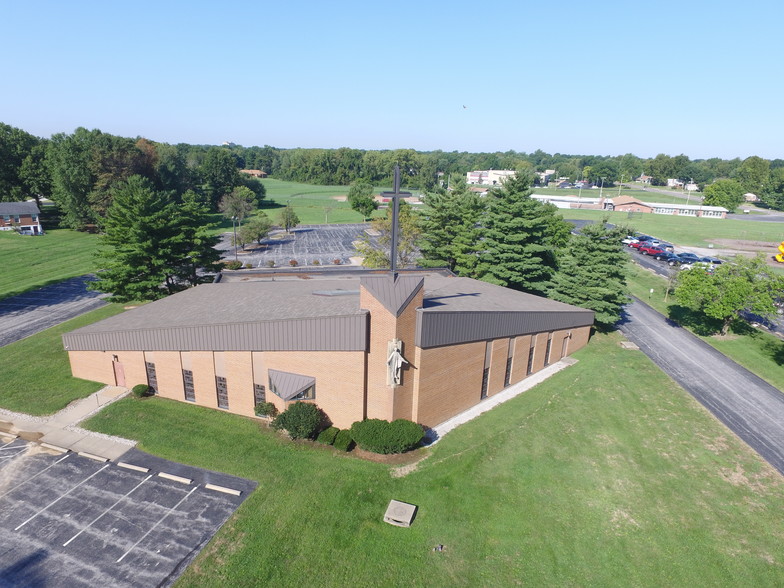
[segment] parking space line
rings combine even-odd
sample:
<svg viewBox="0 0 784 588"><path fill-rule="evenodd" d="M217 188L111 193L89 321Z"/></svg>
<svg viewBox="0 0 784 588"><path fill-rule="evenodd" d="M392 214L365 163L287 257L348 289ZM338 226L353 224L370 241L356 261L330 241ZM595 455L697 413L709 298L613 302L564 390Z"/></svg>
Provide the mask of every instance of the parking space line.
<svg viewBox="0 0 784 588"><path fill-rule="evenodd" d="M2 456L0 456L0 461L5 460L9 460L13 459L18 456L18 455L26 452L27 448L24 447L20 448L17 447L13 448L7 448L10 449L16 449L15 453L6 454Z"/></svg>
<svg viewBox="0 0 784 588"><path fill-rule="evenodd" d="M8 490L4 493L0 494L0 498L2 498L13 491L37 477L69 457L71 454L67 454L56 462L45 468L39 472Z"/></svg>
<svg viewBox="0 0 784 588"><path fill-rule="evenodd" d="M120 562L132 551L159 525L170 515L189 497L200 487L197 485L185 496L176 504L157 522L127 551L116 561L116 564Z"/></svg>
<svg viewBox="0 0 784 588"><path fill-rule="evenodd" d="M70 489L58 498L40 510L35 514L19 525L13 530L17 531L31 521L72 492L74 490L84 484L109 466L111 464L107 464Z"/></svg>
<svg viewBox="0 0 784 588"><path fill-rule="evenodd" d="M64 548L101 518L115 507L137 489L152 477L152 475L148 475L148 476L123 496L116 501L113 505L108 508L91 522L82 529L76 534L63 544Z"/></svg>
<svg viewBox="0 0 784 588"><path fill-rule="evenodd" d="M15 442L17 438L14 436L11 440L1 446L0 445L0 449L2 449ZM5 438L9 438L7 437L2 437Z"/></svg>

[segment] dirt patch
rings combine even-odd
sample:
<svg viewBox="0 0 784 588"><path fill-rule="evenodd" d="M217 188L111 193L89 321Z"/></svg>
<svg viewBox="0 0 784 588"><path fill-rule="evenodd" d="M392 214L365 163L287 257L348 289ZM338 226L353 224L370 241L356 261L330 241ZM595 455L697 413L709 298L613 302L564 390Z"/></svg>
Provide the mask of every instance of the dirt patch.
<svg viewBox="0 0 784 588"><path fill-rule="evenodd" d="M339 202L346 202L347 200L347 196L343 195L339 195L337 196L333 196L332 199Z"/></svg>
<svg viewBox="0 0 784 588"><path fill-rule="evenodd" d="M737 255L743 255L748 257L752 257L759 253L763 253L767 264L772 267L784 267L784 265L776 261L774 257L778 252L777 243L749 240L723 239L716 239L708 241L719 247L714 249L700 248L691 248L703 255L707 255L723 257L733 257Z"/></svg>

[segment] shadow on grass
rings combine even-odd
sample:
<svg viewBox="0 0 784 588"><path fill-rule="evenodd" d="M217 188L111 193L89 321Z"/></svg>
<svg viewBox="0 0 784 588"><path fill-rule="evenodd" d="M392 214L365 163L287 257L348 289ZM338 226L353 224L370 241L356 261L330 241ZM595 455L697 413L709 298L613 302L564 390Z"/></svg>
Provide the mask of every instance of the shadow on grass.
<svg viewBox="0 0 784 588"><path fill-rule="evenodd" d="M775 341L771 340L763 343L762 348L763 352L771 357L776 364L781 366L784 365L784 341L777 340Z"/></svg>
<svg viewBox="0 0 784 588"><path fill-rule="evenodd" d="M669 320L673 322L675 325L685 327L700 336L708 336L720 332L722 324L719 320L710 318L701 313L682 306L675 305L671 305L668 309Z"/></svg>

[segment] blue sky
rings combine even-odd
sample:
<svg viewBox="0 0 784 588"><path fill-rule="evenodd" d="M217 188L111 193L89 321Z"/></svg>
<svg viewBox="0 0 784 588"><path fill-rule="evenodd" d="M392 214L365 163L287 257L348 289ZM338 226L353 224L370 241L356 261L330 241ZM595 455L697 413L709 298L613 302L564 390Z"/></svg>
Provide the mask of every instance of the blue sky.
<svg viewBox="0 0 784 588"><path fill-rule="evenodd" d="M630 152L642 157L685 154L692 158L783 157L782 74L784 4L777 1L713 2L695 0L518 2L400 1L394 3L299 1L81 1L0 0L2 72L0 90L0 121L45 137L81 126L124 136L143 136L160 142L214 144L229 141L248 146L304 147L481 151L542 151L576 154L616 155Z"/></svg>

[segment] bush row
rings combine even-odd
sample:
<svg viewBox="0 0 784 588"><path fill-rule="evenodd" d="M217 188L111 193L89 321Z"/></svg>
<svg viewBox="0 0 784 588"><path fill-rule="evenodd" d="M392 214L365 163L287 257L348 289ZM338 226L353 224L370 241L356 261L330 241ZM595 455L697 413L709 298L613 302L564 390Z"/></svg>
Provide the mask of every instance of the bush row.
<svg viewBox="0 0 784 588"><path fill-rule="evenodd" d="M369 419L353 423L351 427L351 436L360 448L377 453L385 454L405 452L417 447L424 437L424 431L421 425L405 419L398 419L391 422L379 419Z"/></svg>

